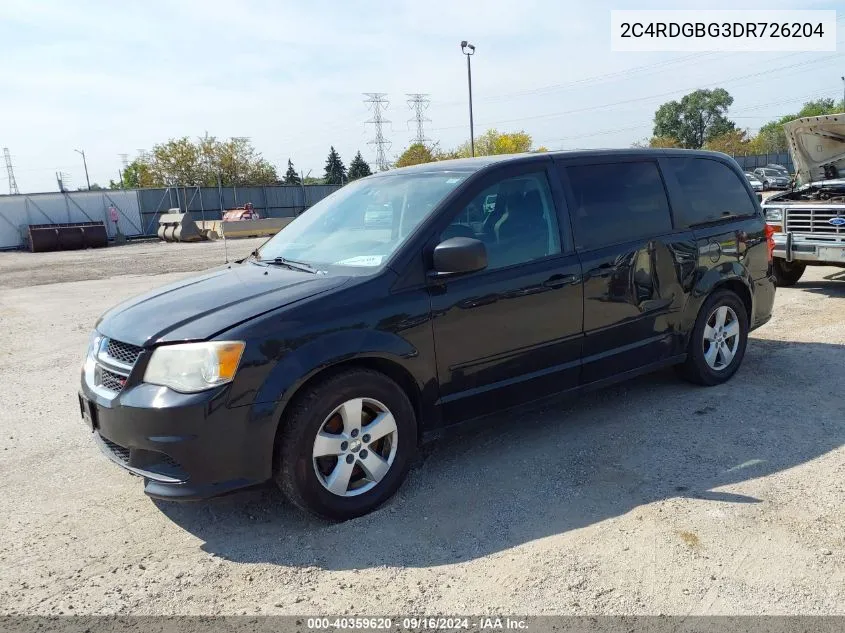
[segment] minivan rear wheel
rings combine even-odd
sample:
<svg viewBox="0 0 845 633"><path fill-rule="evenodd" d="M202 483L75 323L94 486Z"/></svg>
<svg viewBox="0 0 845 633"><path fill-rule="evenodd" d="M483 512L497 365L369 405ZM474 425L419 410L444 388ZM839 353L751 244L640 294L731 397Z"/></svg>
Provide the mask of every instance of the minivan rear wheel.
<svg viewBox="0 0 845 633"><path fill-rule="evenodd" d="M777 286L785 287L793 285L799 281L806 269L806 264L798 262L789 262L780 258L773 259L773 270Z"/></svg>
<svg viewBox="0 0 845 633"><path fill-rule="evenodd" d="M747 343L748 329L748 317L744 303L734 292L727 290L720 290L713 293L705 302L700 310L689 342L686 361L677 368L681 376L693 383L710 386L722 383L730 379L738 369L743 359Z"/></svg>
<svg viewBox="0 0 845 633"><path fill-rule="evenodd" d="M276 481L287 498L300 508L327 519L346 520L368 513L383 503L395 493L407 474L417 443L416 419L413 408L404 391L388 377L376 371L356 368L336 374L309 387L292 405L282 424L277 450Z"/></svg>

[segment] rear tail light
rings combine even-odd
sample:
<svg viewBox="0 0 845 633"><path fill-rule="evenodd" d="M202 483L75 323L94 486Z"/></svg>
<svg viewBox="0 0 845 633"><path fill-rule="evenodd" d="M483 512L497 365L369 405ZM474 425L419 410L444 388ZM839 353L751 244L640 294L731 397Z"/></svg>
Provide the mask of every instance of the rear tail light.
<svg viewBox="0 0 845 633"><path fill-rule="evenodd" d="M773 253L775 245L774 235L776 231L775 227L767 223L765 226L765 232L767 244L767 248L768 260L771 263L773 260Z"/></svg>

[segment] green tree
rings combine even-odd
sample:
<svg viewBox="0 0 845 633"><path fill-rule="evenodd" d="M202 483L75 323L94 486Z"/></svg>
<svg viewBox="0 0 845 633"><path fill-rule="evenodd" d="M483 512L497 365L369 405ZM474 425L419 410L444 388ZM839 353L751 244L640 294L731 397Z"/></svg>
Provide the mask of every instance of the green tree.
<svg viewBox="0 0 845 633"><path fill-rule="evenodd" d="M302 185L301 179L294 167L292 161L288 158L288 166L283 181L284 185Z"/></svg>
<svg viewBox="0 0 845 633"><path fill-rule="evenodd" d="M754 153L766 153L783 152L789 150L785 134L783 130L783 124L798 118L824 115L837 113L845 111L845 102L836 103L834 99L825 98L806 102L798 113L786 115L767 123L761 127L757 135L751 142Z"/></svg>
<svg viewBox="0 0 845 633"><path fill-rule="evenodd" d="M219 172L223 184L239 186L264 185L273 185L279 180L274 166L264 159L253 147L249 140L245 138L233 138L224 142L215 141L212 136L209 148L211 155L207 163L211 170L203 179L210 184L216 184L214 180Z"/></svg>
<svg viewBox="0 0 845 633"><path fill-rule="evenodd" d="M150 153L136 159L123 171L123 183L125 188L159 187L174 184L189 186L216 186L219 178L224 186L271 185L278 181L275 167L257 153L248 139L241 138L222 141L207 135L194 141L187 136L155 145ZM117 188L120 183L113 183Z"/></svg>
<svg viewBox="0 0 845 633"><path fill-rule="evenodd" d="M736 129L735 124L727 118L726 114L733 101L733 97L724 89L718 88L713 90L697 90L684 96L680 102L672 101L662 104L655 113L653 136L658 137L670 137L678 140L683 148L701 149L707 141Z"/></svg>
<svg viewBox="0 0 845 633"><path fill-rule="evenodd" d="M340 185L345 183L347 179L347 171L339 155L331 145L325 168L325 175L323 180L325 184L335 184Z"/></svg>
<svg viewBox="0 0 845 633"><path fill-rule="evenodd" d="M371 175L372 173L370 166L363 158L359 150L353 159L350 163L348 173L348 178L350 181Z"/></svg>
<svg viewBox="0 0 845 633"><path fill-rule="evenodd" d="M122 188L120 182L110 181L109 189L130 188L140 188L157 186L154 182L147 162L140 158L128 164L122 172Z"/></svg>
<svg viewBox="0 0 845 633"><path fill-rule="evenodd" d="M705 143L704 148L708 150L722 152L729 155L741 155L749 153L750 141L746 130L735 129L724 134L710 139Z"/></svg>
<svg viewBox="0 0 845 633"><path fill-rule="evenodd" d="M527 133L523 131L508 133L500 133L495 129L491 129L475 139L475 155L480 156L530 152L532 148L532 137ZM443 154L441 158L459 158L471 156L471 147L468 141L454 150Z"/></svg>
<svg viewBox="0 0 845 633"><path fill-rule="evenodd" d="M400 155L396 162L396 167L404 167L426 163L435 162L437 158L431 148L422 143L413 143Z"/></svg>

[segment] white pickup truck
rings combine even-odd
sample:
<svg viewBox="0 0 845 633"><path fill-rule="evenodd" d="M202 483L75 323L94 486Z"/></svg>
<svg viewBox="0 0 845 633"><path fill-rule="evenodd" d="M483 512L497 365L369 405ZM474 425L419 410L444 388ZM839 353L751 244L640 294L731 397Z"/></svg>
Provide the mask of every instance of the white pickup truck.
<svg viewBox="0 0 845 633"><path fill-rule="evenodd" d="M771 196L762 205L769 225L774 228L774 270L778 286L794 285L801 277L807 265L828 265L845 267L845 179L839 176L845 173L845 113L797 119L784 125L790 151L796 171L795 184L791 190Z"/></svg>

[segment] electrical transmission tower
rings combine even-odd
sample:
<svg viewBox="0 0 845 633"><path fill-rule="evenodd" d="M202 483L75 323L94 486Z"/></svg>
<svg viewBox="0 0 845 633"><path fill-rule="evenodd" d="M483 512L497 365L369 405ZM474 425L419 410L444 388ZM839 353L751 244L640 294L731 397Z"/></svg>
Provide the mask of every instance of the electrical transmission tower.
<svg viewBox="0 0 845 633"><path fill-rule="evenodd" d="M376 163L380 171L386 171L389 167L389 165L386 154L391 145L390 141L386 140L383 133L383 124L391 122L383 117L383 111L387 109L389 102L386 98L387 93L362 93L368 98L363 102L367 103L373 112L373 117L365 123L374 125L375 133L375 137L367 143L376 146Z"/></svg>
<svg viewBox="0 0 845 633"><path fill-rule="evenodd" d="M14 195L19 194L18 186L17 186L15 178L9 149L4 147L3 150L6 167L9 183L9 191L10 195Z"/></svg>
<svg viewBox="0 0 845 633"><path fill-rule="evenodd" d="M425 117L424 113L428 109L430 102L427 94L415 93L411 93L406 95L408 99L407 103L414 112L414 118L407 121L409 122L414 121L416 125L416 136L412 139L412 143L426 144L428 140L425 136L424 131L424 123L432 121Z"/></svg>
<svg viewBox="0 0 845 633"><path fill-rule="evenodd" d="M120 156L122 166L124 170L128 167L129 163L128 158L128 154L126 153L122 153L118 155Z"/></svg>

